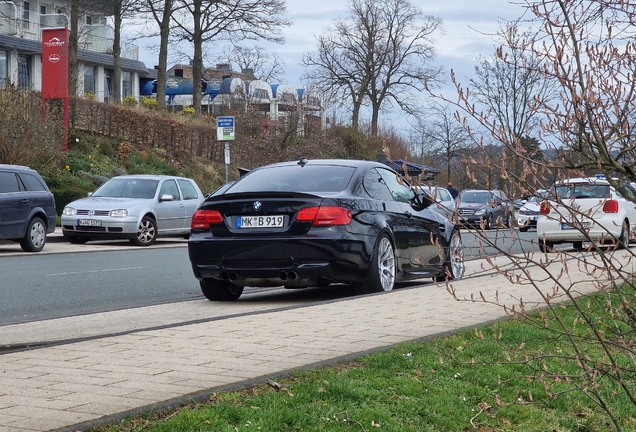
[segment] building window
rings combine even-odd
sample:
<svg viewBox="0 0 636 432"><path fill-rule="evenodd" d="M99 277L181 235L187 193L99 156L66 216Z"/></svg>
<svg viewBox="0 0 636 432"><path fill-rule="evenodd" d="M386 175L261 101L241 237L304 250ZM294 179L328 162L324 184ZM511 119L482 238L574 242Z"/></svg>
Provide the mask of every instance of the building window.
<svg viewBox="0 0 636 432"><path fill-rule="evenodd" d="M122 71L121 75L122 77L122 99L132 95L132 76L131 72L127 71Z"/></svg>
<svg viewBox="0 0 636 432"><path fill-rule="evenodd" d="M85 65L84 70L84 94L91 94L95 95L96 88L96 81L95 83L96 75L96 67L91 65Z"/></svg>
<svg viewBox="0 0 636 432"><path fill-rule="evenodd" d="M93 20L92 16L86 16L86 23L87 25L91 25L93 24Z"/></svg>
<svg viewBox="0 0 636 432"><path fill-rule="evenodd" d="M111 101L112 93L112 80L113 70L111 69L104 69L104 102L109 102Z"/></svg>
<svg viewBox="0 0 636 432"><path fill-rule="evenodd" d="M47 13L47 9L46 5L40 5L40 14L42 15L46 15Z"/></svg>
<svg viewBox="0 0 636 432"><path fill-rule="evenodd" d="M8 84L8 56L6 51L0 51L0 86L2 86Z"/></svg>
<svg viewBox="0 0 636 432"><path fill-rule="evenodd" d="M25 90L31 90L31 56L23 55L18 55L18 88Z"/></svg>
<svg viewBox="0 0 636 432"><path fill-rule="evenodd" d="M30 3L24 0L23 5L22 16L23 26L24 30L29 28L30 15L29 6L30 8Z"/></svg>

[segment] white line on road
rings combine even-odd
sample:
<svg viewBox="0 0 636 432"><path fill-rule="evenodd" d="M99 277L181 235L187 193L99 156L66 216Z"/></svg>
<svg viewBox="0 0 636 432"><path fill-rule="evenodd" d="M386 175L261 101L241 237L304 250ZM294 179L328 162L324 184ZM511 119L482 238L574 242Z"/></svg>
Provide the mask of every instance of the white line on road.
<svg viewBox="0 0 636 432"><path fill-rule="evenodd" d="M67 272L51 274L47 275L48 276L56 276L73 275L77 274L96 273L102 272L119 271L133 270L149 268L150 267L130 267L128 268L116 268L112 269L90 270L85 270L77 272Z"/></svg>

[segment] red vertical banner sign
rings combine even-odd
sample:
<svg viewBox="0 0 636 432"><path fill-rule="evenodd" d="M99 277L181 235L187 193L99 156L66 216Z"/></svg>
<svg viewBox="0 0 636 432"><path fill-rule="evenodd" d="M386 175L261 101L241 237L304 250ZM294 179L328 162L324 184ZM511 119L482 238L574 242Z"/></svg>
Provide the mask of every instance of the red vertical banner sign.
<svg viewBox="0 0 636 432"><path fill-rule="evenodd" d="M68 151L68 28L47 28L42 30L42 93L43 101L46 111L46 100L52 98L59 99L63 99L64 113L63 112L64 132L64 136L63 141L64 151Z"/></svg>

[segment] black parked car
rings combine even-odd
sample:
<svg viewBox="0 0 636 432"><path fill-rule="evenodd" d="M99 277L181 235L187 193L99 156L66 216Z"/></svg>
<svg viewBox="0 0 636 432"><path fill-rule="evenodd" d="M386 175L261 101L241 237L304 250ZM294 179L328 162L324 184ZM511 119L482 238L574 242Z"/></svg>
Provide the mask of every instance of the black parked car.
<svg viewBox="0 0 636 432"><path fill-rule="evenodd" d="M303 158L298 162L285 162L259 168L244 175L221 194L208 197L193 216L188 251L194 274L199 281L203 293L209 300L238 300L245 286L257 287L280 286L298 288L343 283L354 284L357 292L377 292L393 290L395 282L430 277L440 280L461 278L464 270L462 242L459 231L450 221L432 210L430 201L415 193L399 174L379 162L344 160L308 160Z"/></svg>
<svg viewBox="0 0 636 432"><path fill-rule="evenodd" d="M46 242L46 234L54 232L56 224L56 211L54 197L38 172L30 168L22 166L0 164L0 240L9 240L19 242L23 250L29 252L38 252L42 250Z"/></svg>
<svg viewBox="0 0 636 432"><path fill-rule="evenodd" d="M500 221L507 227L511 227L514 222L514 209L507 195L502 190L482 190L466 189L459 194L457 211L463 224L478 227L482 226L482 222L485 230L492 229Z"/></svg>

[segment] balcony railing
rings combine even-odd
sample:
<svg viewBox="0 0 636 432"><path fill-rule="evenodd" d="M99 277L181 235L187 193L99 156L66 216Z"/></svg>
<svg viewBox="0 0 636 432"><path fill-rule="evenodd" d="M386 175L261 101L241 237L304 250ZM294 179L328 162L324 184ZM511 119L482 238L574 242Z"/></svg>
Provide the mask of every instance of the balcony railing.
<svg viewBox="0 0 636 432"><path fill-rule="evenodd" d="M31 14L39 17L39 21L25 21L20 18L16 18L16 13L15 4L8 2L0 2L0 35L13 36L32 40L41 41L41 31L43 28L60 27L68 27L70 21L67 15L63 14ZM114 35L114 31L112 27L107 25L86 25L81 29L78 43L80 48L97 52L112 54ZM135 45L127 43L123 43L121 49L121 57L138 60L139 56L139 48Z"/></svg>

